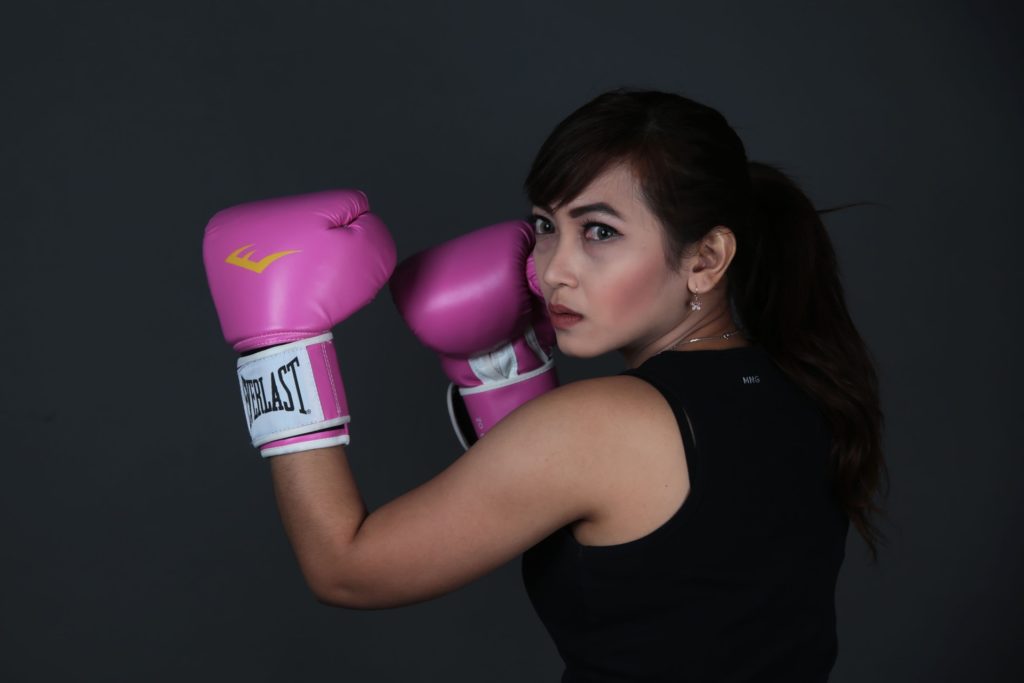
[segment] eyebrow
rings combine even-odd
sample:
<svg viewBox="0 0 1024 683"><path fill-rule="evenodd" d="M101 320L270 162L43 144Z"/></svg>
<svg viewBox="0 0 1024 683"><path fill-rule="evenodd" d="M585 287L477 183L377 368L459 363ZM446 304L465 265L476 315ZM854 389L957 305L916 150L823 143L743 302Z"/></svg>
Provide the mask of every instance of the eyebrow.
<svg viewBox="0 0 1024 683"><path fill-rule="evenodd" d="M593 212L607 214L619 219L624 220L620 214L608 204L603 202L599 202L576 207L569 212L570 218L576 218L582 215ZM541 206L540 208L550 214L554 213L549 207Z"/></svg>

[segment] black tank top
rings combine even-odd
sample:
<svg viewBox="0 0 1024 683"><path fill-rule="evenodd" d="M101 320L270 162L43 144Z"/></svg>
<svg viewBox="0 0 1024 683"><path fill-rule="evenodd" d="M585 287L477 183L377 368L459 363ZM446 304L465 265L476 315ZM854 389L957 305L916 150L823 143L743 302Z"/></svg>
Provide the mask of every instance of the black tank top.
<svg viewBox="0 0 1024 683"><path fill-rule="evenodd" d="M566 665L561 681L731 681L826 681L838 653L834 603L836 579L843 560L848 521L832 490L829 464L830 434L823 416L812 400L782 372L763 348L756 345L719 350L668 352L653 356L635 369L622 371L652 384L672 407L679 425L691 490L676 513L660 527L642 538L611 546L580 545L567 525L522 554L521 571L528 595Z"/></svg>

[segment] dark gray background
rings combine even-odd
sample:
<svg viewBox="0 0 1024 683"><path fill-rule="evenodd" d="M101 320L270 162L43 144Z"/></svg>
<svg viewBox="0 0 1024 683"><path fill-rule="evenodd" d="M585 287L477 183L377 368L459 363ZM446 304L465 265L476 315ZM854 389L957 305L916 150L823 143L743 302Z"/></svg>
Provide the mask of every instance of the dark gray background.
<svg viewBox="0 0 1024 683"><path fill-rule="evenodd" d="M0 415L6 446L0 485L0 680L534 680L556 681L562 666L520 583L518 560L446 597L411 607L373 612L330 609L316 603L304 584L278 518L267 465L247 443L231 349L223 342L201 263L201 230L214 211L239 202L337 187L359 187L392 229L401 257L472 229L524 214L521 182L540 143L562 116L605 89L625 84L678 91L720 109L745 140L750 158L785 166L820 207L860 199L883 203L827 216L855 321L878 361L889 428L885 445L893 476L889 549L873 567L853 531L837 592L840 650L833 681L1018 681L1023 669L1020 447L1011 445L1022 420L1020 338L1021 30L1009 3L917 2L400 3L280 2L39 4L6 11L2 29L4 163L2 167L4 386ZM385 289L373 303L334 330L354 421L351 465L371 510L435 475L461 453L448 425L439 364L406 330ZM588 361L560 357L563 381L619 371L622 361L611 355Z"/></svg>

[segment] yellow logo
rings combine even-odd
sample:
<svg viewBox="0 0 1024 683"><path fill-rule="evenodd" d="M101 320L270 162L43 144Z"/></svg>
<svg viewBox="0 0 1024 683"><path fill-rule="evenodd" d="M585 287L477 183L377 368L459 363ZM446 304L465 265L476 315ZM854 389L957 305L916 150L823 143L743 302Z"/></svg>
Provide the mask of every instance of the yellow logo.
<svg viewBox="0 0 1024 683"><path fill-rule="evenodd" d="M270 264L284 256L301 251L302 250L290 250L273 253L266 256L260 260L255 262L248 258L255 252L255 248L245 254L240 254L240 252L253 246L252 244L247 244L232 252L225 260L226 263L232 264L252 271L258 273L262 273Z"/></svg>

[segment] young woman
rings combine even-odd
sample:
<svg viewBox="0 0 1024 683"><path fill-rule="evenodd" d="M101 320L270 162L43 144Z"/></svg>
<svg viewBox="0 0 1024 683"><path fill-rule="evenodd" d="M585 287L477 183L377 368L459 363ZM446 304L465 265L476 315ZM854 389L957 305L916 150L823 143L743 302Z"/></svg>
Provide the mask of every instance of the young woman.
<svg viewBox="0 0 1024 683"><path fill-rule="evenodd" d="M256 257L233 248L282 229L282 204L230 209L207 227L206 265L226 336L242 352L277 345L242 358L239 369L253 438L271 460L280 512L304 574L319 601L362 610L418 603L461 587L522 554L523 578L531 599L567 665L562 681L693 680L826 681L837 655L834 592L850 521L874 553L881 537L872 520L885 470L880 444L883 421L871 358L847 312L833 247L812 203L784 174L769 166L748 161L740 139L717 111L676 94L620 90L600 95L561 122L542 146L525 184L533 208L527 227L494 226L400 267L391 284L397 303L416 333L437 351L464 399L479 440L439 476L368 514L346 461L348 411L343 398L327 407L325 386L341 386L336 367L321 380L314 419L256 433L255 420L268 413L286 414L288 401L267 399L271 382L301 385L299 361L287 361L289 347L316 348L301 359L331 358L329 327L368 301L391 275L395 249L360 194L330 197L343 208L327 211L356 236L343 247L350 269L299 270L325 291L324 278L347 278L333 286L345 303L301 321L280 322L281 282L254 293L252 279L229 282L219 254L252 262ZM628 367L621 374L555 386L548 351L552 339L567 356L592 357L617 349ZM268 303L244 331L229 318L239 291ZM264 248L283 263L298 250L278 241ZM323 216L324 194L306 196ZM510 400L503 390L532 386Z"/></svg>

